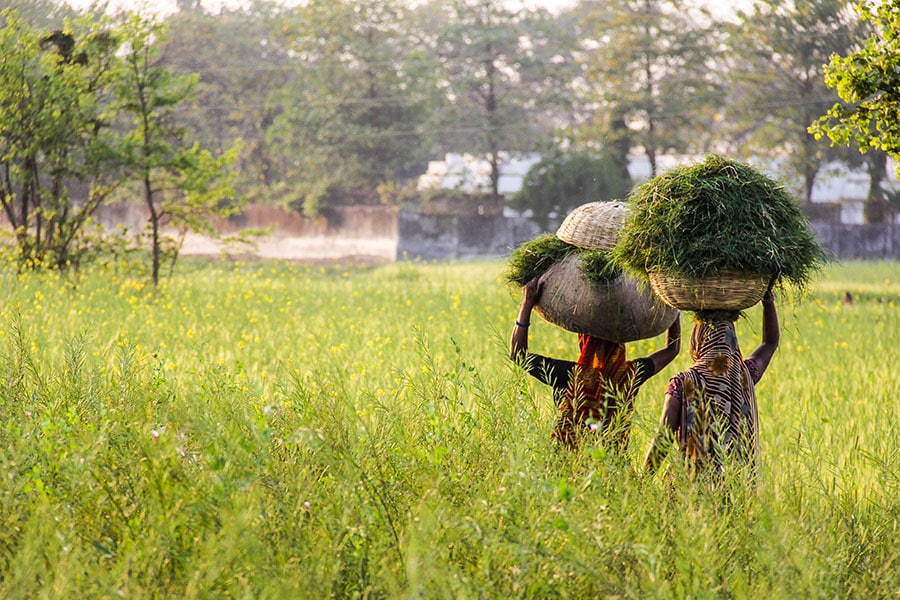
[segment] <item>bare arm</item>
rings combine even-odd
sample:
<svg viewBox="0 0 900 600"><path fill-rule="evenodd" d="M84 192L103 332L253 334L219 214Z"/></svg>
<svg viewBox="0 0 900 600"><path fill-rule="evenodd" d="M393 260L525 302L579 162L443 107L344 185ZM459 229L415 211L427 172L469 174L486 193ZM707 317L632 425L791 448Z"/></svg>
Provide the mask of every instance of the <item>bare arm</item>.
<svg viewBox="0 0 900 600"><path fill-rule="evenodd" d="M774 296L770 288L764 295L761 302L763 308L762 331L762 341L760 345L749 357L756 361L760 369L760 376L765 372L779 344L780 338L780 330L777 313L774 301Z"/></svg>
<svg viewBox="0 0 900 600"><path fill-rule="evenodd" d="M519 360L528 351L528 328L530 324L531 314L534 307L539 301L542 288L542 284L536 277L523 286L523 297L510 340L510 358L513 360Z"/></svg>
<svg viewBox="0 0 900 600"><path fill-rule="evenodd" d="M681 331L681 320L679 312L667 332L666 346L647 357L652 361L654 369L653 373L656 374L673 361L680 351Z"/></svg>

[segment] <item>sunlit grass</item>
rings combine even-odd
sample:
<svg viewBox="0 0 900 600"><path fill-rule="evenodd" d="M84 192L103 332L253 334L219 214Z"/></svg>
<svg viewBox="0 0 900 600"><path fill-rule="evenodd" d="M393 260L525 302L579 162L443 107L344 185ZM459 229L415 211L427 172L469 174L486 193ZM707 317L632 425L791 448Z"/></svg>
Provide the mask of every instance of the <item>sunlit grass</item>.
<svg viewBox="0 0 900 600"><path fill-rule="evenodd" d="M730 509L680 478L677 464L665 475L647 479L636 470L658 417L667 378L690 363L687 351L641 389L629 456L616 458L589 444L575 455L559 455L548 440L554 414L549 391L509 362L506 345L519 297L502 282L502 263L399 264L362 268L318 267L271 263L230 264L186 261L159 292L112 268L91 268L72 274L0 272L0 467L0 597L457 597L886 597L900 591L900 550L896 545L900 499L900 435L897 430L900 269L896 263L830 265L802 301L779 300L783 342L757 391L762 423L762 473L756 492L737 491ZM575 357L575 336L534 318L531 347L550 356ZM758 307L737 324L742 347L747 354L760 342ZM661 338L632 344L631 356L646 355L663 344Z"/></svg>

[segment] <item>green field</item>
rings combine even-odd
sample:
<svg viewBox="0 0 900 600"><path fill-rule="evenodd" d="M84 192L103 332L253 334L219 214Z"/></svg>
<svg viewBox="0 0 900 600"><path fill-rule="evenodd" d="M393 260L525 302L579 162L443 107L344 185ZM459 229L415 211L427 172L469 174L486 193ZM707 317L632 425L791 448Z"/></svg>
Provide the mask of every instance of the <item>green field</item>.
<svg viewBox="0 0 900 600"><path fill-rule="evenodd" d="M900 263L856 263L828 266L805 299L779 298L782 343L757 391L762 429L761 477L756 492L738 493L729 508L681 476L679 464L651 479L637 471L660 411L667 377L688 366L686 314L682 355L640 390L629 456L616 458L589 444L575 454L557 453L549 439L554 416L550 393L507 360L507 343L519 295L500 283L502 264L485 261L459 264L399 264L362 268L183 262L160 292L112 267L93 267L75 274L17 273L11 263L0 269L0 477L0 598L595 598L883 598L900 596L900 368ZM575 358L575 336L534 319L531 348L546 355ZM737 324L745 354L760 341L759 306ZM631 355L645 355L663 344L661 338L633 344ZM852 306L841 303L846 290L855 296Z"/></svg>

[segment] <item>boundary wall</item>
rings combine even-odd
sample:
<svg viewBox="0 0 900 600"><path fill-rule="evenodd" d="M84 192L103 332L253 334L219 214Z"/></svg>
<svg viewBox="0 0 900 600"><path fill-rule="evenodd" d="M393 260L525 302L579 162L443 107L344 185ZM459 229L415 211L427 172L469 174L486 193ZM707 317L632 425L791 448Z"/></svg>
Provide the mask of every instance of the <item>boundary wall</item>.
<svg viewBox="0 0 900 600"><path fill-rule="evenodd" d="M506 256L518 245L545 231L527 218L498 215L445 215L423 214L386 206L349 206L330 209L326 216L316 219L307 218L297 212L271 205L250 205L239 215L215 220L214 225L221 234L233 234L248 229L264 230L268 234L258 239L255 248L224 246L205 236L187 235L182 253L186 255L226 255L318 261L353 260L359 262L392 262L398 260L460 260ZM900 224L860 225L816 220L810 225L826 252L836 260L866 259L881 260L900 260ZM103 206L95 217L105 227L113 229L121 225L135 231L143 228L147 220L146 212L140 204ZM0 213L0 226L8 228L5 218ZM548 231L556 231L555 223Z"/></svg>

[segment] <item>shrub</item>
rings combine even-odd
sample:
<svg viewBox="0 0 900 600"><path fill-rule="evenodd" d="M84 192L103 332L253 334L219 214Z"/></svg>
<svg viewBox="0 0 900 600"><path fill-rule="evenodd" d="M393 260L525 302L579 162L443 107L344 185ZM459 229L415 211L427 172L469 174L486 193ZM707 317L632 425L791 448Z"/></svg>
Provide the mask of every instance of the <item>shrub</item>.
<svg viewBox="0 0 900 600"><path fill-rule="evenodd" d="M535 221L544 228L548 227L551 214L562 215L585 203L624 197L632 186L630 178L625 175L613 159L604 155L585 151L569 152L555 151L533 166L526 175L522 189L510 200L510 206L520 211L531 210Z"/></svg>

